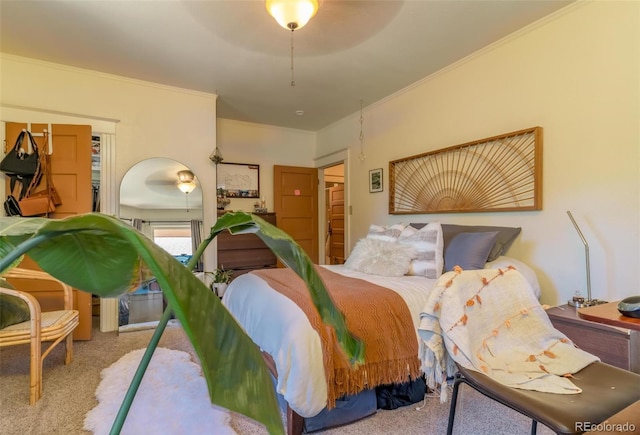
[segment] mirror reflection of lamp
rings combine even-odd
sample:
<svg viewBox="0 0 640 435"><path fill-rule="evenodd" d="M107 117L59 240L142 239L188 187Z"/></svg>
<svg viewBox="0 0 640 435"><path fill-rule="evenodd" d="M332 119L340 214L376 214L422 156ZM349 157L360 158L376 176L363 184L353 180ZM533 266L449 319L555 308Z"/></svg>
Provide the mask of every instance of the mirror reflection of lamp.
<svg viewBox="0 0 640 435"><path fill-rule="evenodd" d="M187 170L182 170L177 173L178 177L178 181L177 185L178 189L186 195L186 204L187 212L189 211L188 204L188 194L192 192L195 188L196 184L194 181L194 175L191 171Z"/></svg>

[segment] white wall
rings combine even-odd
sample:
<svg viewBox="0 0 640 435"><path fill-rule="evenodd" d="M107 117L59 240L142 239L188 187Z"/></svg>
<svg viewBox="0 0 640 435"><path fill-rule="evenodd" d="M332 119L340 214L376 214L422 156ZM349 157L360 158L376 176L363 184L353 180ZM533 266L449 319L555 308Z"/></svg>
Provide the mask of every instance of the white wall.
<svg viewBox="0 0 640 435"><path fill-rule="evenodd" d="M437 220L450 223L489 224L522 227L522 234L508 253L525 261L537 271L542 288L544 304L565 303L578 289L586 296L584 248L566 213L570 209L590 244L592 290L594 298L613 300L640 293L640 2L579 2L465 59L382 101L371 104L364 110L365 162L352 158L348 170L350 203L353 207L350 226L350 246L363 236L371 223ZM543 175L543 211L533 212L473 213L394 216L388 214L388 161L534 126L544 127ZM358 112L318 132L318 156L349 146L353 155L360 153ZM368 193L368 170L384 167L384 193Z"/></svg>
<svg viewBox="0 0 640 435"><path fill-rule="evenodd" d="M222 163L243 163L260 165L260 196L265 199L267 207L270 212L274 212L273 187L273 165L313 167L314 163L316 134L312 132L237 121L220 118L217 120L218 130L218 146L224 159ZM227 210L235 210L252 211L256 199L232 198Z"/></svg>

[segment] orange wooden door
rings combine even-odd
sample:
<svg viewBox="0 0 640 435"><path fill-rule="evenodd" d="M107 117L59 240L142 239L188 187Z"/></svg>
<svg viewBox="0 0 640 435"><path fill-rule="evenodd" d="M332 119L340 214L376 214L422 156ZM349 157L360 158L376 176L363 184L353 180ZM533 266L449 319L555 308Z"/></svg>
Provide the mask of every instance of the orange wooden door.
<svg viewBox="0 0 640 435"><path fill-rule="evenodd" d="M318 170L314 168L285 166L274 165L274 197L277 226L291 236L305 251L314 263L318 263L319 252L318 245Z"/></svg>
<svg viewBox="0 0 640 435"><path fill-rule="evenodd" d="M344 187L342 183L329 188L329 211L330 239L329 250L330 264L343 264L345 260L344 247Z"/></svg>
<svg viewBox="0 0 640 435"><path fill-rule="evenodd" d="M51 157L53 182L63 199L62 205L58 206L53 214L52 218L62 218L92 211L93 203L91 173L91 125L70 125L54 124L52 128L53 152Z"/></svg>
<svg viewBox="0 0 640 435"><path fill-rule="evenodd" d="M61 218L92 211L91 162L91 125L75 125L53 124L51 128L52 147L51 162L53 183L62 199L62 205L58 206L55 211L48 216L51 218ZM91 294L74 289L74 308L80 312L79 324L73 334L75 340L88 340L92 338L92 298ZM27 123L6 123L5 132L7 147L13 147L20 131L27 127ZM45 124L34 124L30 125L32 133L40 133L49 127ZM32 260L25 258L21 267L38 268ZM38 146L48 149L42 137L35 137ZM41 190L44 184L41 184L37 190ZM7 180L7 193L9 191Z"/></svg>

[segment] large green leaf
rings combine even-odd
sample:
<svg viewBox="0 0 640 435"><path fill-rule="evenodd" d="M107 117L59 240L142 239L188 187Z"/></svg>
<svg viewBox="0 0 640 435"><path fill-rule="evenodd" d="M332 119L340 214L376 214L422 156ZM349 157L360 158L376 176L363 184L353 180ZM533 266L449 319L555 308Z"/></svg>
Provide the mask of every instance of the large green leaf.
<svg viewBox="0 0 640 435"><path fill-rule="evenodd" d="M272 434L284 433L277 402L270 374L256 346L237 324L212 291L181 263L138 231L114 218L99 214L87 214L60 220L44 220L37 222L19 218L0 218L0 252L18 251L31 241L39 239L39 243L29 249L28 253L43 270L77 288L103 296L111 296L126 291L136 270L138 256L142 258L151 272L155 275L172 310L181 323L199 357L208 386L212 402L220 406L246 415L264 424ZM0 261L0 270L5 268L6 255ZM16 245L17 240L23 240L23 245Z"/></svg>
<svg viewBox="0 0 640 435"><path fill-rule="evenodd" d="M39 218L1 218L0 236L5 240L6 246L18 247L19 243L24 242L31 258L50 274L76 288L105 297L116 296L125 292L131 287L139 256L127 240L123 238L120 229L125 225L116 219L97 214L86 214L63 220L54 220Z"/></svg>

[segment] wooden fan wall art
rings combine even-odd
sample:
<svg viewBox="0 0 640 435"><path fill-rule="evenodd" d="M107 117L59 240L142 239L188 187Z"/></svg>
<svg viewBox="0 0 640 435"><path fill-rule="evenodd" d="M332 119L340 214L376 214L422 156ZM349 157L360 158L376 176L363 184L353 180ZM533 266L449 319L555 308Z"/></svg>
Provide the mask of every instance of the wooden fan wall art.
<svg viewBox="0 0 640 435"><path fill-rule="evenodd" d="M542 127L534 127L413 156L389 162L390 185L389 214L398 214L542 210Z"/></svg>

